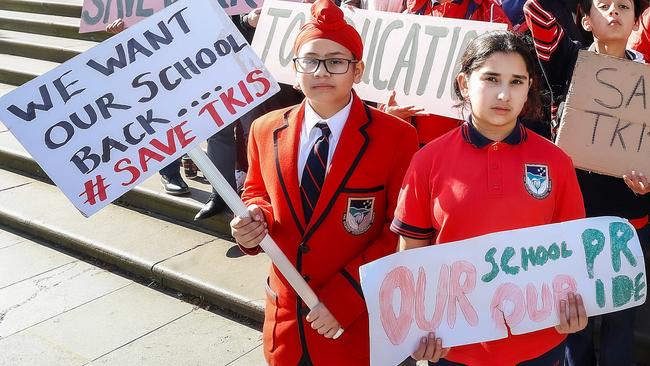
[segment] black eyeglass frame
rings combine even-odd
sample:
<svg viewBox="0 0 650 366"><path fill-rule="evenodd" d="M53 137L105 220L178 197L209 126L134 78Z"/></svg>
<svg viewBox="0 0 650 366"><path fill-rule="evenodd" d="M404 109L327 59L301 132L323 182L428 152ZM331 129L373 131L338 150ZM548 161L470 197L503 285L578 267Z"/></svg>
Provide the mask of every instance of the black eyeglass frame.
<svg viewBox="0 0 650 366"><path fill-rule="evenodd" d="M353 60L341 58L336 58L320 59L312 57L296 57L292 59L296 72L306 74L314 74L320 67L322 63L324 66L326 71L330 74L344 74L348 72L351 64L360 62L357 60ZM330 71L326 62L330 60L347 61L347 66L345 72L334 72ZM298 65L298 59L309 59L313 60L318 61L318 63L313 72L309 72L302 71Z"/></svg>

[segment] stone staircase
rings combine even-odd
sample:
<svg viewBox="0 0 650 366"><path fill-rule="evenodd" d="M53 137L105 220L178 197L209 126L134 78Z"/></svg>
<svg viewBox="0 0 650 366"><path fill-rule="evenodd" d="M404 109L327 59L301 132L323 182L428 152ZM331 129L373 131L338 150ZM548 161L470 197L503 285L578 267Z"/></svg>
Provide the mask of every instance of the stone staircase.
<svg viewBox="0 0 650 366"><path fill-rule="evenodd" d="M204 298L222 307L230 309L259 322L263 318L264 280L268 270L269 262L266 256L245 257L230 240L228 223L232 217L225 214L196 223L193 218L211 193L209 183L203 179L187 180L192 193L185 197L176 197L165 194L160 184L160 177L155 175L91 218L86 220L67 200L27 152L0 121L0 225L14 229L56 245L60 245L115 265L129 272L149 278L170 288ZM94 46L110 36L102 32L78 34L82 0L0 0L0 96Z"/></svg>
<svg viewBox="0 0 650 366"><path fill-rule="evenodd" d="M0 225L24 232L29 235L100 259L132 273L147 277L170 288L204 298L218 305L259 321L263 318L264 281L270 261L264 256L244 257L229 239L228 216L224 215L200 222L191 220L210 195L210 186L203 180L186 180L192 189L189 197L175 197L164 194L156 175L124 195L116 202L89 219L84 219L51 182L46 175L0 121ZM101 42L110 36L102 32L78 34L82 0L0 0L0 96ZM638 365L650 365L650 315L646 307L638 316L636 358Z"/></svg>

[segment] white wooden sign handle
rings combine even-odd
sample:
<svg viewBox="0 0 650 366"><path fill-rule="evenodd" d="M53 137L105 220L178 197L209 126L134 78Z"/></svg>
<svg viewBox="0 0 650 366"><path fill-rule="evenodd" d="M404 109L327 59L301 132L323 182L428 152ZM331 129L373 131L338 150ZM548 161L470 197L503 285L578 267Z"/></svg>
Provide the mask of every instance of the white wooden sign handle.
<svg viewBox="0 0 650 366"><path fill-rule="evenodd" d="M188 152L188 154L219 195L237 217L249 217L247 208L239 196L209 159L205 152L199 147ZM320 303L317 296L283 253L271 237L267 234L260 243L260 246L284 276L296 292L309 308L312 309ZM337 339L344 331L341 327L333 338Z"/></svg>

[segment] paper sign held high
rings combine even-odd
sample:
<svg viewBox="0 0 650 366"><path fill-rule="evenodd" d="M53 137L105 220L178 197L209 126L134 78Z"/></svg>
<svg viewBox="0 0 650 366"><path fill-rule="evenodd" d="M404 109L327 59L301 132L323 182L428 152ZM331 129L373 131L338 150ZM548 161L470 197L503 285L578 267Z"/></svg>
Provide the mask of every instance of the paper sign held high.
<svg viewBox="0 0 650 366"><path fill-rule="evenodd" d="M212 0L193 0L177 2L78 56L0 98L0 118L55 183L84 215L89 216L143 181L277 92L279 88L262 63L222 9Z"/></svg>
<svg viewBox="0 0 650 366"><path fill-rule="evenodd" d="M650 106L648 92L650 92L646 83L650 82L650 69L648 65L585 51L580 51L558 132L557 143L565 152L571 156L576 167L603 174L620 177L632 170L643 172L646 176L650 176L650 121L648 110Z"/></svg>

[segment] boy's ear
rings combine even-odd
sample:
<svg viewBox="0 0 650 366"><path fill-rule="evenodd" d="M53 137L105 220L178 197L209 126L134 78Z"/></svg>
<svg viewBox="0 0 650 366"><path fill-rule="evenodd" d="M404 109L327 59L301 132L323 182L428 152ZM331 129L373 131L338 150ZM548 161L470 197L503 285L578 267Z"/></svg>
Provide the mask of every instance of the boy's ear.
<svg viewBox="0 0 650 366"><path fill-rule="evenodd" d="M590 32L592 31L592 27L591 20L589 16L585 15L586 16L583 16L581 20L581 24L584 30Z"/></svg>
<svg viewBox="0 0 650 366"><path fill-rule="evenodd" d="M365 65L363 61L361 61L361 60L354 64L354 83L356 84L360 83L365 69Z"/></svg>

